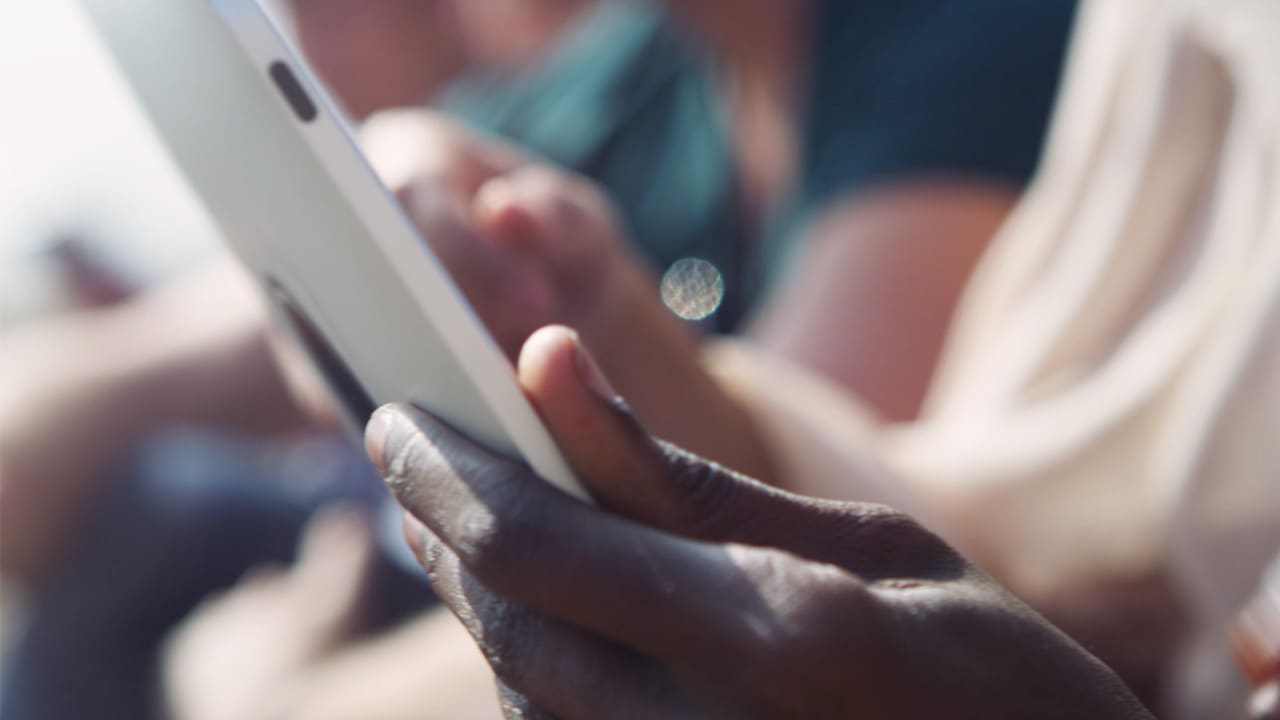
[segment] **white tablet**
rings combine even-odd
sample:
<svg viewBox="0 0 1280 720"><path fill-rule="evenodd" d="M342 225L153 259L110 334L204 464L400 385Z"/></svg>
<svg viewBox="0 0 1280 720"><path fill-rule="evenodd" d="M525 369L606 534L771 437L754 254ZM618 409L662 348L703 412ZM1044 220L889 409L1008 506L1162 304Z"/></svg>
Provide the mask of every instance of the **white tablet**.
<svg viewBox="0 0 1280 720"><path fill-rule="evenodd" d="M81 0L83 7L163 140L239 257L258 278L277 313L326 378L353 426L361 429L375 406L408 399L493 449L522 459L550 483L581 499L587 499L554 442L518 386L511 366L422 237L371 169L335 107L257 0Z"/></svg>

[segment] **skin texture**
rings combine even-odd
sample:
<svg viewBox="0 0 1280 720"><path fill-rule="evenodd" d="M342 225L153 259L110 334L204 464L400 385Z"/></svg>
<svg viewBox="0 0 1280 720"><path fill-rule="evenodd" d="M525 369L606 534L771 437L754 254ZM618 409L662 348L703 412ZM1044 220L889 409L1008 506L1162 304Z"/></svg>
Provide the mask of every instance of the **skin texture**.
<svg viewBox="0 0 1280 720"><path fill-rule="evenodd" d="M1110 671L974 569L944 543L903 516L884 507L824 502L788 495L652 439L621 402L571 330L553 327L538 331L525 346L518 365L521 385L600 507L587 507L540 482L523 467L485 451L430 417L405 405L382 409L370 422L367 449L411 519L407 533L437 591L476 639L499 677L507 717L942 717L1143 718L1148 716Z"/></svg>

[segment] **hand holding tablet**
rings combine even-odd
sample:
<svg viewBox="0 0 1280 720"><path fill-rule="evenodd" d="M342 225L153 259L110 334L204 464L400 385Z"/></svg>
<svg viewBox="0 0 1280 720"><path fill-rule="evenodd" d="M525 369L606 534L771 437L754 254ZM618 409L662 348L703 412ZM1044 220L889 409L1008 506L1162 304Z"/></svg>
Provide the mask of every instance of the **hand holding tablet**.
<svg viewBox="0 0 1280 720"><path fill-rule="evenodd" d="M263 287L278 318L310 356L338 398L351 427L360 429L376 405L408 399L432 412L495 451L524 459L544 478L569 494L586 499L549 435L516 384L511 366L444 268L366 162L343 121L255 0L83 0L82 4L158 132L237 253Z"/></svg>

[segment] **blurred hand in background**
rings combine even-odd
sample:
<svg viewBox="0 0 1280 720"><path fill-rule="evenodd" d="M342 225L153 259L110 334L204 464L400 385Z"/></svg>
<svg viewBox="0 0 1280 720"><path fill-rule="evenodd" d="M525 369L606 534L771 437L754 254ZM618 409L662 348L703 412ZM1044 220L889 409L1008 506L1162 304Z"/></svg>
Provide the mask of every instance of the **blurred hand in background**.
<svg viewBox="0 0 1280 720"><path fill-rule="evenodd" d="M1239 616L1232 630L1231 639L1238 663L1248 680L1257 689L1252 698L1250 708L1251 717L1257 720L1280 720L1280 564L1276 564L1259 593Z"/></svg>

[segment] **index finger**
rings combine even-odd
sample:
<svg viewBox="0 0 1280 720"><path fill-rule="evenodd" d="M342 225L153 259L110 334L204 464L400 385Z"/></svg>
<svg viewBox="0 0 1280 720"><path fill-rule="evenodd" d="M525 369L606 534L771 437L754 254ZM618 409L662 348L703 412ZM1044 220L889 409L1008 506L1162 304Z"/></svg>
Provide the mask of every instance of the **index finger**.
<svg viewBox="0 0 1280 720"><path fill-rule="evenodd" d="M760 647L757 641L786 634L790 619L777 600L793 601L788 592L768 593L769 583L795 583L805 571L824 576L817 567L778 551L705 543L669 535L582 504L541 481L523 467L484 450L431 417L404 406L379 410L370 426L371 452L399 501L459 556L460 560L479 581L498 594L656 658L677 660L703 657L710 650L747 653ZM372 440L382 432L384 441Z"/></svg>
<svg viewBox="0 0 1280 720"><path fill-rule="evenodd" d="M399 109L380 112L371 117L361 129L362 149L384 183L395 192L410 187L423 176L444 178L453 190L470 199L484 182L493 177L515 171L529 163L528 157L516 147L494 137L482 136L438 113L422 109Z"/></svg>

